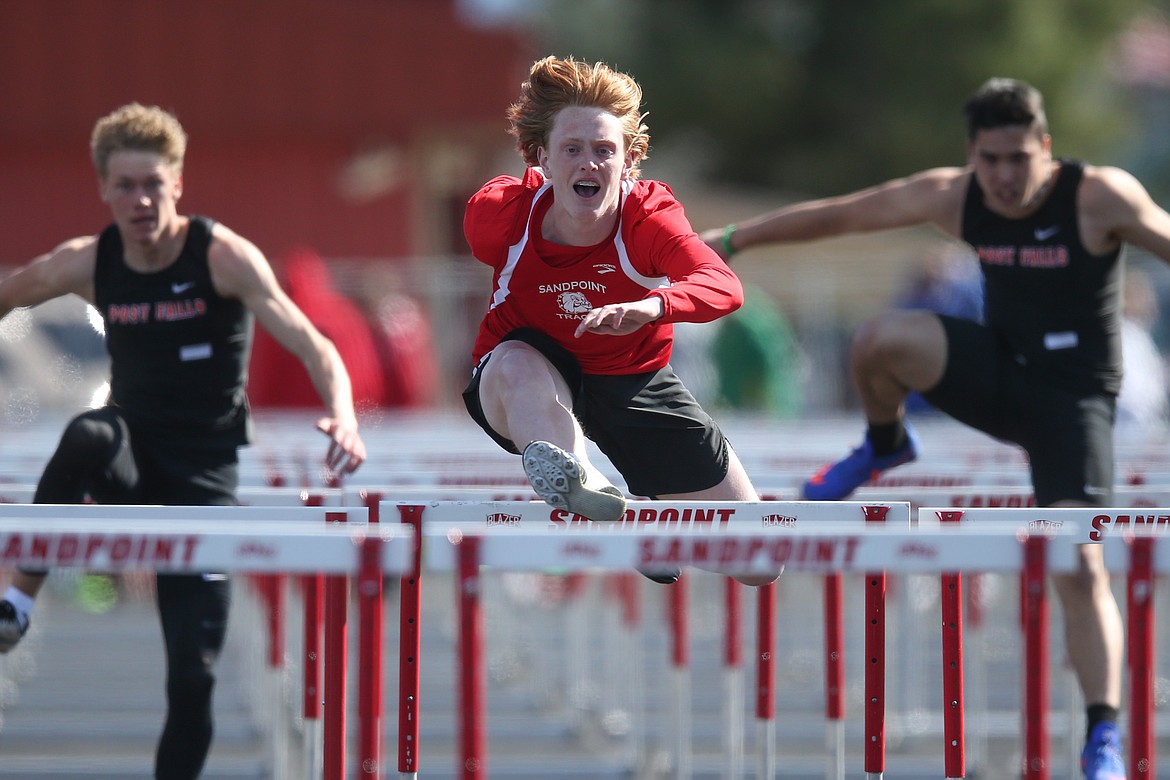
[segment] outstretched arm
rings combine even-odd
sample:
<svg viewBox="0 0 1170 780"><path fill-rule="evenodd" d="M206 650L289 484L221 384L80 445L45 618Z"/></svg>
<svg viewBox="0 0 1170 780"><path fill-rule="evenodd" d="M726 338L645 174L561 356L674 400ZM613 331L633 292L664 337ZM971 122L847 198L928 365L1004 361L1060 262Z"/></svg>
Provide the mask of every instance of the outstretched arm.
<svg viewBox="0 0 1170 780"><path fill-rule="evenodd" d="M0 319L18 308L34 306L52 299L74 293L92 304L94 297L93 286L94 266L96 254L96 236L73 238L63 243L47 254L41 255L10 273L0 281Z"/></svg>
<svg viewBox="0 0 1170 780"><path fill-rule="evenodd" d="M723 228L708 229L700 234L704 242L726 259L736 252L755 246L777 243L805 242L841 235L932 224L949 235L957 238L962 203L968 178L968 170L961 168L935 168L844 195L792 204Z"/></svg>
<svg viewBox="0 0 1170 780"><path fill-rule="evenodd" d="M287 350L301 360L328 412L316 425L330 440L325 462L330 469L342 474L352 473L366 460L366 448L359 434L353 403L350 378L334 344L319 331L281 288L269 264L257 247L228 228L217 224L209 257L213 281L222 296L239 298L256 317L258 322Z"/></svg>

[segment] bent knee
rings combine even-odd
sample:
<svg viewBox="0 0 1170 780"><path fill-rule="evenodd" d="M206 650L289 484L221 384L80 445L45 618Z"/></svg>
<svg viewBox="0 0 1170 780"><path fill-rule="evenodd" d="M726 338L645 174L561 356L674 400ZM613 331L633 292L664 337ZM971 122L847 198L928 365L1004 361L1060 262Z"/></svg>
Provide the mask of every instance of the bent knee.
<svg viewBox="0 0 1170 780"><path fill-rule="evenodd" d="M548 394L562 396L568 392L568 386L556 368L540 351L524 342L508 341L500 344L495 348L483 371L480 387L481 399L494 397L500 399L541 397Z"/></svg>
<svg viewBox="0 0 1170 780"><path fill-rule="evenodd" d="M183 669L173 671L168 677L166 685L168 699L172 706L198 708L210 700L215 684L215 676L210 664L193 664Z"/></svg>
<svg viewBox="0 0 1170 780"><path fill-rule="evenodd" d="M117 451L125 437L126 433L120 420L102 408L77 415L67 425L62 435L60 449L83 461L104 461Z"/></svg>
<svg viewBox="0 0 1170 780"><path fill-rule="evenodd" d="M856 352L884 352L899 351L918 347L929 341L943 337L943 331L936 315L929 312L895 310L885 312L862 323L855 332L851 348Z"/></svg>

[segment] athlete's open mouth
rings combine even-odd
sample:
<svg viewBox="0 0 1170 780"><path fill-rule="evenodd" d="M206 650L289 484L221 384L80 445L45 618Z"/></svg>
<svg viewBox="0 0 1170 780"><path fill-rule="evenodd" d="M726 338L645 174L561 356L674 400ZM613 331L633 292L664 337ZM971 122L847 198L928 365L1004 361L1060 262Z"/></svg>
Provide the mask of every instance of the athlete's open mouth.
<svg viewBox="0 0 1170 780"><path fill-rule="evenodd" d="M587 198L592 197L599 193L601 189L599 183L583 181L574 184L573 189L579 196Z"/></svg>

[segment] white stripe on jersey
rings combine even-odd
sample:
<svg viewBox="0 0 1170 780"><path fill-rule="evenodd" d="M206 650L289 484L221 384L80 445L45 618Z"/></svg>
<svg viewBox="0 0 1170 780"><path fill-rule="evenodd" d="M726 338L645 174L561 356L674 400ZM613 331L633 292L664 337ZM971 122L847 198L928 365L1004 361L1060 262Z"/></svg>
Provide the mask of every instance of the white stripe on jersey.
<svg viewBox="0 0 1170 780"><path fill-rule="evenodd" d="M510 293L508 286L513 272L528 241L532 214L541 196L551 187L551 183L546 179L545 183L538 189L533 198L524 232L520 240L509 248L506 262L499 275L496 289L493 295L490 308L493 309L504 302Z"/></svg>
<svg viewBox="0 0 1170 780"><path fill-rule="evenodd" d="M532 215L540 199L551 187L551 182L546 180L534 195L523 235L518 242L509 248L506 262L499 275L496 288L493 294L490 308L494 309L505 301L510 293L509 284L514 270L528 242ZM619 227L615 234L615 246L623 272L633 281L648 289L656 289L670 286L669 278L665 277L646 277L639 273L634 267L630 259L623 240L620 227L621 212L626 197L633 185L633 181L625 180L622 184L622 191L618 211Z"/></svg>

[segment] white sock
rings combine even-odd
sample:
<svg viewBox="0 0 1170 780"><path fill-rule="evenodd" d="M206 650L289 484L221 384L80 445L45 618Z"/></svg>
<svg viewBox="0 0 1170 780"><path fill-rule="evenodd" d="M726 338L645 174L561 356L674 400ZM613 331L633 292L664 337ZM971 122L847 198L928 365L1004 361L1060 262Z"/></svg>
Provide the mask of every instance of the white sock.
<svg viewBox="0 0 1170 780"><path fill-rule="evenodd" d="M13 604L18 616L27 622L35 603L35 599L15 587L10 585L7 589L3 598Z"/></svg>

